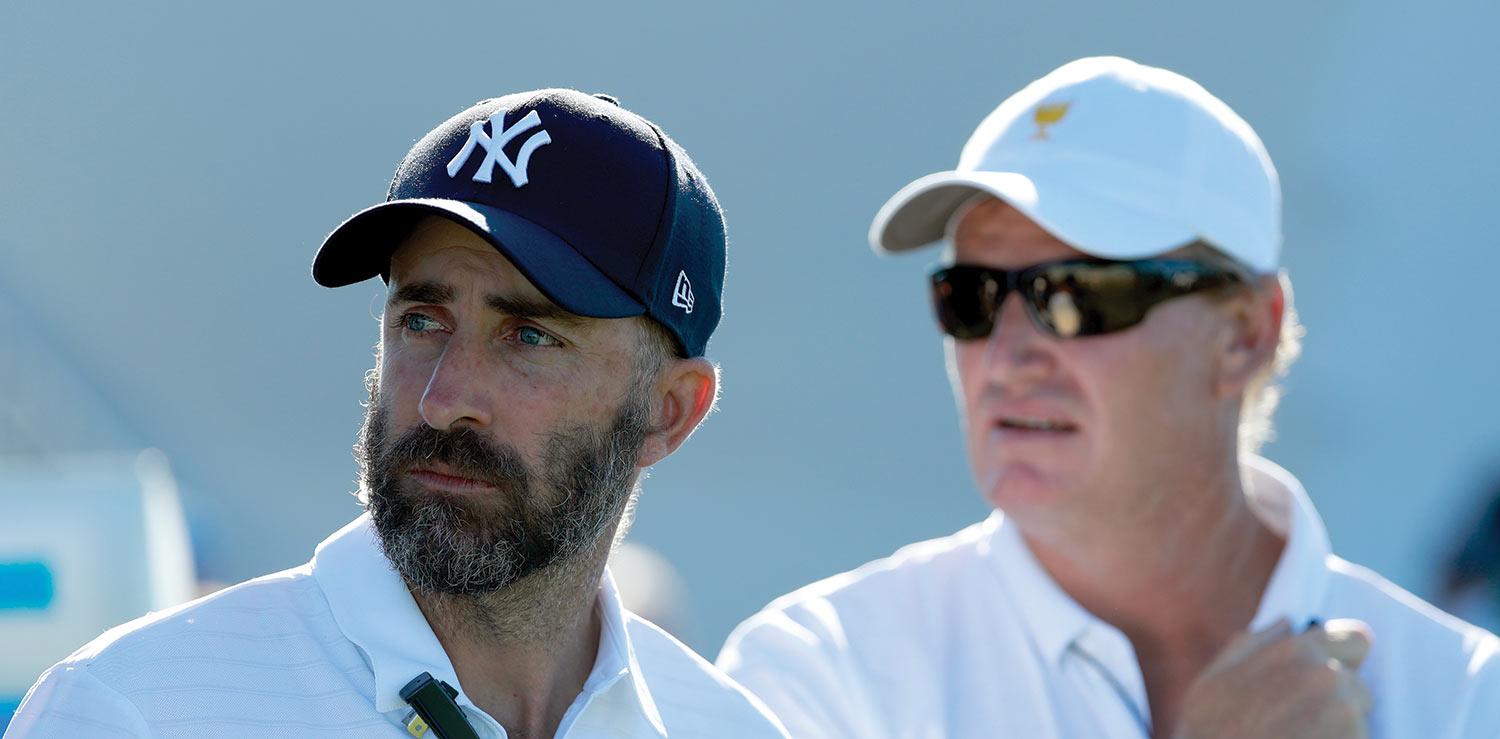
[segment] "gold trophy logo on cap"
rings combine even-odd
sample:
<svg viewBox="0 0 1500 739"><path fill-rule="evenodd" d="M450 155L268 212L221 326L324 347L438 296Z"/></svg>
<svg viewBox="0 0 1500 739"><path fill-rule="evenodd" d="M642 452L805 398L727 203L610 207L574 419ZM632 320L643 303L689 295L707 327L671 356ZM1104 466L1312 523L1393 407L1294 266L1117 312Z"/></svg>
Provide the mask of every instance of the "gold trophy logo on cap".
<svg viewBox="0 0 1500 739"><path fill-rule="evenodd" d="M1070 106L1069 101L1055 104L1040 105L1034 109L1033 118L1037 126L1037 131L1033 138L1035 140L1048 140L1047 128L1061 121L1067 113Z"/></svg>

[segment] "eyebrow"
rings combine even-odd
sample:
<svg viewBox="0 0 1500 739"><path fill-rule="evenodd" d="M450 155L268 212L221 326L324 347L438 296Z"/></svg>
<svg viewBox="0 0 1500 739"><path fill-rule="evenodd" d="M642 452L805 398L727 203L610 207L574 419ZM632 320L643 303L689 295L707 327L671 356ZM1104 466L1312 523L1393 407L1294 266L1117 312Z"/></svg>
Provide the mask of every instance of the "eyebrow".
<svg viewBox="0 0 1500 739"><path fill-rule="evenodd" d="M524 297L490 294L485 297L485 304L494 311L518 318L532 320L543 319L561 323L575 325L585 323L588 319L568 311L548 301ZM440 305L453 302L456 292L452 287L444 283L427 281L402 285L392 292L388 304L417 303Z"/></svg>
<svg viewBox="0 0 1500 739"><path fill-rule="evenodd" d="M392 292L388 301L389 306L401 303L417 303L444 304L452 301L454 296L454 290L445 284L433 282L419 282L402 285Z"/></svg>
<svg viewBox="0 0 1500 739"><path fill-rule="evenodd" d="M519 318L528 319L543 319L568 324L581 324L589 319L568 311L548 301L492 294L486 297L486 304L493 310Z"/></svg>

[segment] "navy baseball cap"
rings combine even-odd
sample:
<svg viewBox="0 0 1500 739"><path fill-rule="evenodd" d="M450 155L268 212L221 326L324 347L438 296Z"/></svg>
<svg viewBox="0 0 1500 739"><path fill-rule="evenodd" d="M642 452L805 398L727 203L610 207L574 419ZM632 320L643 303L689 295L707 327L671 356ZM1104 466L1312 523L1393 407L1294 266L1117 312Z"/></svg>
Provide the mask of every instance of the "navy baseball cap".
<svg viewBox="0 0 1500 739"><path fill-rule="evenodd" d="M313 261L312 276L322 286L339 287L379 276L388 281L390 257L422 217L436 214L461 224L487 240L552 301L574 314L605 319L647 315L673 333L687 356L701 356L720 318L727 243L722 211L705 178L684 151L656 125L622 107L612 98L563 89L544 89L482 101L440 124L416 143L397 168L386 201L356 213L328 235Z"/></svg>

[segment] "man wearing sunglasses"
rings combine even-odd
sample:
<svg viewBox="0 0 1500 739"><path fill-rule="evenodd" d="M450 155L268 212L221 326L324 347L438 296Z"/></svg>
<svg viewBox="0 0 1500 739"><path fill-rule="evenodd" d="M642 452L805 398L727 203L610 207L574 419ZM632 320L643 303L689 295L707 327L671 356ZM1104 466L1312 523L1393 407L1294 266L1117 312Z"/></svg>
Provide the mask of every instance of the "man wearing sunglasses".
<svg viewBox="0 0 1500 739"><path fill-rule="evenodd" d="M1006 100L974 131L955 169L920 178L893 196L875 218L870 239L878 251L899 252L949 240L930 285L976 483L994 515L947 538L912 545L884 559L786 595L735 630L719 664L765 700L797 737L1493 737L1500 733L1500 639L1439 612L1376 575L1333 556L1323 524L1295 477L1255 454L1276 398L1271 379L1295 357L1299 332L1280 270L1280 193L1276 173L1258 137L1224 104L1188 78L1116 58L1094 58L1067 64Z"/></svg>

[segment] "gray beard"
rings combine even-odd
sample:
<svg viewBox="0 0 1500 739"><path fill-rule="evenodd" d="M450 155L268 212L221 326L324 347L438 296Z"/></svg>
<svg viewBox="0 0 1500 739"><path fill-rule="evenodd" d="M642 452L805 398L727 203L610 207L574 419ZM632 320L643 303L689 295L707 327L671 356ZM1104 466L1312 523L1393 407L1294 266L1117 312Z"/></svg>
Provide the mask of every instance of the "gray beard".
<svg viewBox="0 0 1500 739"><path fill-rule="evenodd" d="M442 432L422 424L391 440L387 407L372 395L356 451L369 510L384 554L414 593L479 598L496 595L524 579L546 574L596 551L634 497L636 461L647 430L649 407L647 394L633 388L621 404L612 422L606 427L572 427L553 431L546 439L539 470L531 470L514 448L494 442L468 427ZM399 474L417 461L441 461L463 476L485 481L497 489L480 497L460 496L424 491Z"/></svg>

